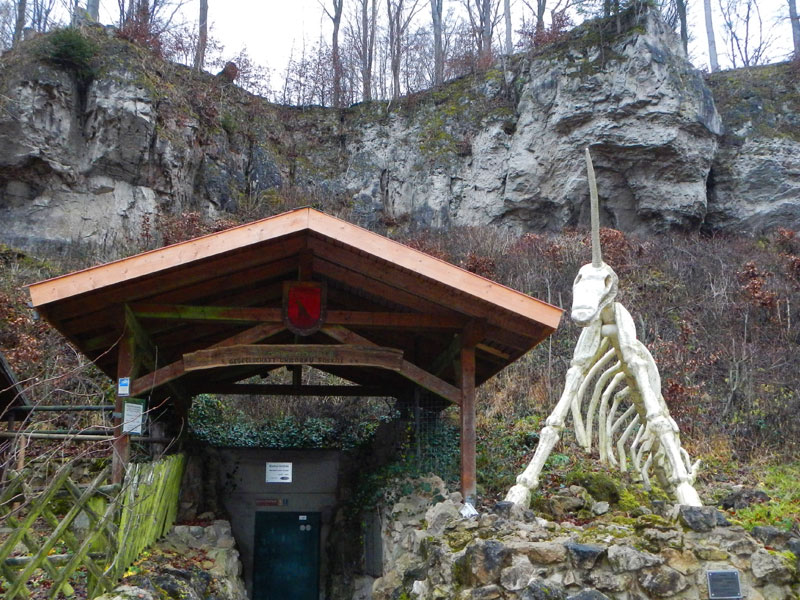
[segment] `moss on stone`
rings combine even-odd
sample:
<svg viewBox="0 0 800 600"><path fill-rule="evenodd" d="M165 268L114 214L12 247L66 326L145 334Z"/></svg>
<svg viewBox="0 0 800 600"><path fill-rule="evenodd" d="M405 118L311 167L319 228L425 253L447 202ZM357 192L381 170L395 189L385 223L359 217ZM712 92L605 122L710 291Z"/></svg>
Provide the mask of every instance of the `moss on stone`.
<svg viewBox="0 0 800 600"><path fill-rule="evenodd" d="M567 481L571 484L576 484L584 487L591 496L598 501L606 501L612 504L618 503L620 499L620 492L623 486L606 473L594 472L587 472L580 470L576 470L568 474Z"/></svg>
<svg viewBox="0 0 800 600"><path fill-rule="evenodd" d="M445 539L451 551L456 552L460 551L473 540L473 536L472 532L459 529L452 531L448 531L445 535Z"/></svg>
<svg viewBox="0 0 800 600"><path fill-rule="evenodd" d="M713 92L715 102L726 128L726 135L735 139L752 136L782 138L800 141L800 89L795 66L790 63L777 64L723 71L708 76L707 81Z"/></svg>

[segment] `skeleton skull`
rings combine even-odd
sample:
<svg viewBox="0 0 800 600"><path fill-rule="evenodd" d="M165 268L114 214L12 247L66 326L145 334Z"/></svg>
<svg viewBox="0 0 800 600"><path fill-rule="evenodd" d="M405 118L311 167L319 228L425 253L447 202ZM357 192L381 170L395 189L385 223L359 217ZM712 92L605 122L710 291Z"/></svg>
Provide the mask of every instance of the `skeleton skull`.
<svg viewBox="0 0 800 600"><path fill-rule="evenodd" d="M579 271L573 285L573 301L571 315L572 320L583 328L599 316L603 308L613 302L616 296L618 287L618 277L608 265L601 263L599 267L592 264L584 265Z"/></svg>

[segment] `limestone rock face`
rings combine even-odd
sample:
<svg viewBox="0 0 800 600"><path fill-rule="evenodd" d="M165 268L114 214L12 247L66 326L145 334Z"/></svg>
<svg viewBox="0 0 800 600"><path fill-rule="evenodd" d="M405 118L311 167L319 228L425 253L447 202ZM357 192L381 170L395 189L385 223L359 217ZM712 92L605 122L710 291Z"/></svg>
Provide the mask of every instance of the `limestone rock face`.
<svg viewBox="0 0 800 600"><path fill-rule="evenodd" d="M638 16L643 32L624 35L607 47L586 45L575 38L561 48L521 61L517 68L490 74L482 89L466 89L456 98L434 93L433 106L422 106L409 116L394 112L386 123L365 128L349 148L353 166L340 181L358 198L371 201L391 219L438 225L493 223L526 230L556 229L586 220L588 191L582 149L591 145L607 224L626 230L697 226L706 214L706 181L722 127L708 87L685 60L675 37L653 13ZM463 130L464 120L478 121L478 127Z"/></svg>
<svg viewBox="0 0 800 600"><path fill-rule="evenodd" d="M749 231L785 227L796 230L800 221L800 108L800 82L795 71L788 65L768 65L745 70L722 72L710 76L709 82L725 125L725 134L720 141L719 151L714 158L709 186L708 211L706 222L707 228Z"/></svg>
<svg viewBox="0 0 800 600"><path fill-rule="evenodd" d="M44 64L33 64L24 69L9 69L0 81L3 99L0 115L0 218L4 224L0 241L22 248L57 251L74 242L86 242L107 247L125 244L151 233L156 215L161 212L178 212L190 209L212 214L235 205L245 192L261 191L280 185L281 177L270 155L259 145L242 146L235 136L212 134L192 112L171 110L140 83L141 73L120 67L82 88L69 73Z"/></svg>
<svg viewBox="0 0 800 600"><path fill-rule="evenodd" d="M592 21L536 53L513 56L484 73L451 81L439 88L394 102L367 102L343 110L274 106L214 77L191 74L180 66L128 58L132 48L114 45L95 81L84 85L65 72L21 52L2 58L0 85L0 242L27 249L60 249L77 240L114 248L151 235L159 215L194 211L213 216L244 206L261 215L285 208L274 201L281 187L325 209L342 202L360 224L410 222L426 226L491 224L519 231L553 230L588 222L588 194L582 149L591 146L602 203L602 224L628 231L660 231L672 229L751 230L781 226L800 230L800 88L787 65L714 74L705 80L684 57L678 38L652 10L633 9L622 13L622 34L614 22Z"/></svg>

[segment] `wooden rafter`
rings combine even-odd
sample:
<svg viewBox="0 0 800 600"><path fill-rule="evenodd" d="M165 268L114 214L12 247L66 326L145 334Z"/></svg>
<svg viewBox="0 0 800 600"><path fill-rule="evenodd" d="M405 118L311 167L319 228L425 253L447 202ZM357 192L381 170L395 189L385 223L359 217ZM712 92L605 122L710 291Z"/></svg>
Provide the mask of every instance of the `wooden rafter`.
<svg viewBox="0 0 800 600"><path fill-rule="evenodd" d="M461 404L461 397L459 389L407 360L403 360L401 366L397 372L409 380L455 404ZM329 325L322 328L323 333L344 344L370 345L375 346L373 342L341 326Z"/></svg>
<svg viewBox="0 0 800 600"><path fill-rule="evenodd" d="M131 382L131 394L137 396L145 394L154 389L179 378L185 374L184 362L182 358L176 361L147 374L138 377ZM284 330L283 325L269 324L261 324L214 344L209 348L213 348L243 344L251 344L260 342L269 338Z"/></svg>
<svg viewBox="0 0 800 600"><path fill-rule="evenodd" d="M295 344L286 345L235 345L202 350L186 354L183 358L185 372L190 371L244 365L343 365L367 367L375 367L400 371L403 365L403 354L401 350L368 345Z"/></svg>

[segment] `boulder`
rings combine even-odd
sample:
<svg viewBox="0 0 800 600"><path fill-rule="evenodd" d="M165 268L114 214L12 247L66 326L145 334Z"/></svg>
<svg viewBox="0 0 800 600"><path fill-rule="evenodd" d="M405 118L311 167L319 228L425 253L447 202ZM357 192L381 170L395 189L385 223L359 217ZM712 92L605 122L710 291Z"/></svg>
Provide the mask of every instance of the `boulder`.
<svg viewBox="0 0 800 600"><path fill-rule="evenodd" d="M792 580L793 574L787 559L777 554L772 553L764 549L760 549L755 552L751 558L751 569L756 581L762 584L769 583L787 583Z"/></svg>
<svg viewBox="0 0 800 600"><path fill-rule="evenodd" d="M534 576L535 572L534 568L527 556L523 555L515 554L512 557L512 562L510 566L502 570L500 576L500 583L504 589L511 591L516 591L525 588Z"/></svg>
<svg viewBox="0 0 800 600"><path fill-rule="evenodd" d="M566 600L566 592L563 587L559 584L542 581L531 581L528 585L519 595L520 600Z"/></svg>
<svg viewBox="0 0 800 600"><path fill-rule="evenodd" d="M598 560L608 549L604 546L589 544L581 544L570 541L564 545L569 554L572 563L576 568L585 569L589 569L593 568Z"/></svg>
<svg viewBox="0 0 800 600"><path fill-rule="evenodd" d="M621 573L629 571L637 571L643 568L660 565L664 562L663 558L659 556L645 552L642 552L628 546L618 545L613 545L608 548L608 560L612 570L616 573Z"/></svg>
<svg viewBox="0 0 800 600"><path fill-rule="evenodd" d="M720 526L731 525L720 512L719 510L711 506L695 507L691 506L681 505L679 509L679 515L681 523L686 527L692 530L702 532L710 531L715 527Z"/></svg>
<svg viewBox="0 0 800 600"><path fill-rule="evenodd" d="M689 584L688 580L676 570L666 565L659 566L645 569L641 571L638 577L639 583L649 596L664 597L671 596L685 589Z"/></svg>

